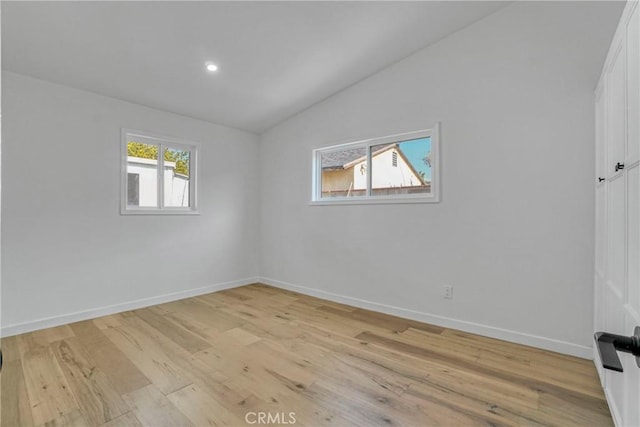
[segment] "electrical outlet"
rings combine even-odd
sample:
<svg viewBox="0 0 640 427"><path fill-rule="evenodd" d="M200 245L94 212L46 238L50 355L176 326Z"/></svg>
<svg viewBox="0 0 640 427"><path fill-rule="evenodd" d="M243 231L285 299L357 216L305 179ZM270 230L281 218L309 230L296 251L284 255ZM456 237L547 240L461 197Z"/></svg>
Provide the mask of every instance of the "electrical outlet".
<svg viewBox="0 0 640 427"><path fill-rule="evenodd" d="M453 299L453 286L447 286L444 286L444 295L443 295L445 299Z"/></svg>

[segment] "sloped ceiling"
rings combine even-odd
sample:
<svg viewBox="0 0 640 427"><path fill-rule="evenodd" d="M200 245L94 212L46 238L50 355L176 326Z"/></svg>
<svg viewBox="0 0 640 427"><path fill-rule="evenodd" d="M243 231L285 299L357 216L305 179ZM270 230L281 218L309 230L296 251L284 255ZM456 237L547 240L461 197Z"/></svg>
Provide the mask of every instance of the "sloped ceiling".
<svg viewBox="0 0 640 427"><path fill-rule="evenodd" d="M122 2L6 2L2 2L2 65L7 70L167 111L259 133L329 96L428 45L506 6L507 2ZM213 74L205 71L205 61L214 61L220 70Z"/></svg>

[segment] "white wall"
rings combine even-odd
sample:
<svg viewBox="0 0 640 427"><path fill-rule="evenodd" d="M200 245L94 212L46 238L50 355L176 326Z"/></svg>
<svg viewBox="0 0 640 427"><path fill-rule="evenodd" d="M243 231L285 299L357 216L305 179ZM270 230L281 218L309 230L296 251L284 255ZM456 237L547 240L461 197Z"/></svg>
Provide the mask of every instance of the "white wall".
<svg viewBox="0 0 640 427"><path fill-rule="evenodd" d="M466 329L590 357L593 299L592 295L594 199L594 89L622 4L518 2L320 103L265 133L261 139L262 230L261 275L273 283L306 287L321 295L326 292L409 310L396 312ZM310 206L311 149L339 143L422 129L440 120L442 124L442 202L438 204L334 206ZM454 285L454 300L443 300L443 285Z"/></svg>
<svg viewBox="0 0 640 427"><path fill-rule="evenodd" d="M3 150L2 235L2 258L3 326L16 333L18 324L158 296L231 281L242 281L257 276L258 194L258 137L252 134L139 106L4 71L2 75ZM200 142L199 216L120 216L120 130L123 126Z"/></svg>

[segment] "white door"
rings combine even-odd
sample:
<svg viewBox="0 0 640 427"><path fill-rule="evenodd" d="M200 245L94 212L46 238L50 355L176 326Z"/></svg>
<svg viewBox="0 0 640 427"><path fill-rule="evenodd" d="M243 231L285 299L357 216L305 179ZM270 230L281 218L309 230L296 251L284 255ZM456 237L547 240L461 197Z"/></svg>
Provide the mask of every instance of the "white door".
<svg viewBox="0 0 640 427"><path fill-rule="evenodd" d="M608 56L601 84L596 94L596 199L595 330L628 336L633 335L635 326L640 325L640 161L640 20L636 3L628 3ZM596 362L614 420L618 426L640 426L640 370L631 354L618 352L624 373L603 369L596 352Z"/></svg>

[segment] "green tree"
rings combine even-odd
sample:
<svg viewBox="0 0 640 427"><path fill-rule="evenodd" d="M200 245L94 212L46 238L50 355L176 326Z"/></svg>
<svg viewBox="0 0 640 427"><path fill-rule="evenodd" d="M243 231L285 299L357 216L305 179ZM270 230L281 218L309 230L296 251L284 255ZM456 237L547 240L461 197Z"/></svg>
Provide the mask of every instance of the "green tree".
<svg viewBox="0 0 640 427"><path fill-rule="evenodd" d="M189 176L189 165L190 151L186 150L165 149L164 156L164 160L174 162L176 163L175 170L176 173L184 175Z"/></svg>
<svg viewBox="0 0 640 427"><path fill-rule="evenodd" d="M176 162L175 172L184 175L189 176L189 164L190 152L187 150L179 150L166 148L164 151L164 161ZM127 155L131 157L136 157L157 160L158 158L158 146L139 142L127 142Z"/></svg>

